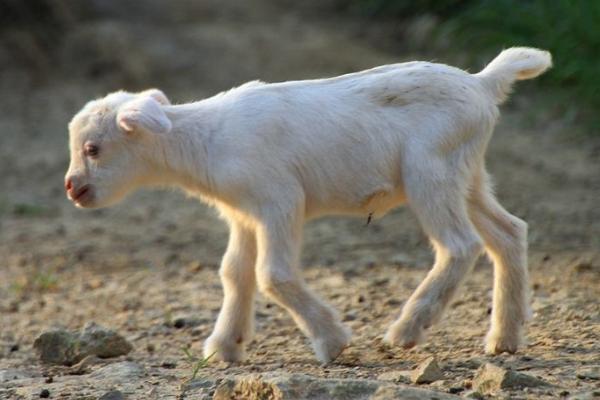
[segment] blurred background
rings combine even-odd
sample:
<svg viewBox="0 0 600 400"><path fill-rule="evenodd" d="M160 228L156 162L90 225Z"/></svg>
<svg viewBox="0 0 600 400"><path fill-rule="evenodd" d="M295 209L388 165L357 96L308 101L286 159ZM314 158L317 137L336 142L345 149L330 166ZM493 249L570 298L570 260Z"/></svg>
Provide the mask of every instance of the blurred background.
<svg viewBox="0 0 600 400"><path fill-rule="evenodd" d="M114 0L1 0L0 5L0 110L0 153L1 159L0 226L5 244L11 241L6 219L22 222L22 216L46 216L62 224L69 220L62 212L74 218L91 218L104 212L80 213L65 201L60 184L68 163L66 126L71 117L89 100L119 89L138 90L158 86L176 103L195 101L254 79L273 81L333 76L383 64L417 59L446 62L476 73L503 49L518 44L551 50L556 67L537 80L519 83L514 97L503 107L506 115L499 130L522 131L512 136L501 133L500 145L492 145L492 166L497 152L494 147L510 146L508 159L517 152L540 160L522 160L533 165L533 173L554 163L559 169L537 177L514 170L514 160L499 167L509 166L509 179L520 180L535 189L509 187L518 192L505 197L517 203L525 215L532 202L527 201L538 186L540 192L557 189L583 170L587 190L597 190L597 162L600 156L598 107L600 103L595 73L600 63L599 1L488 0L326 0L322 1L258 0L249 1L197 0L177 0L167 4L158 0L134 0L125 2ZM568 238L575 243L599 243L597 238L589 237L591 220L586 213L575 229L585 230L585 238ZM560 192L551 194L559 196L557 207L569 207L568 212L576 213ZM37 220L25 220L30 224L37 230ZM552 176L552 188L545 182ZM552 148L544 153L545 143Z"/></svg>
<svg viewBox="0 0 600 400"><path fill-rule="evenodd" d="M444 62L476 73L503 49L515 45L539 47L553 52L554 68L537 80L518 83L510 100L502 108L502 116L488 153L488 167L496 179L498 196L507 209L530 223L531 268L535 277L572 267L594 272L580 284L597 283L600 247L600 98L597 77L600 66L600 2L591 0L321 0L303 1L281 0L26 0L0 0L0 313L6 320L0 336L4 343L30 342L39 329L58 321L74 328L93 318L135 331L162 319L165 312L204 309L209 305L201 337L206 335L220 303L220 291L215 270L226 243L226 230L213 211L175 191L139 192L114 209L78 211L65 198L62 181L68 165L67 122L88 101L119 89L135 91L157 86L175 103L195 101L251 80L276 81L334 76L383 64L417 60ZM303 261L309 272L321 265L336 271L362 273L377 265L402 266L420 279L432 262L428 244L409 210L400 209L366 227L364 220L328 218L308 224ZM561 283L552 277L547 286L559 294ZM418 283L417 277L405 286L406 294ZM193 276L209 271L200 283ZM351 303L341 288L340 301ZM149 290L157 291L149 302Z"/></svg>

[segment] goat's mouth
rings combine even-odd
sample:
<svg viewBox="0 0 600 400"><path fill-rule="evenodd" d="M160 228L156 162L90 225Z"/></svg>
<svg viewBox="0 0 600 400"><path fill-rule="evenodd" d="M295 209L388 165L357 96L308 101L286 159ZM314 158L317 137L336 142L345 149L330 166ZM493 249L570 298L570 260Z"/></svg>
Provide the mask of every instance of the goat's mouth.
<svg viewBox="0 0 600 400"><path fill-rule="evenodd" d="M69 192L68 195L69 199L74 202L76 206L83 207L89 206L93 200L94 196L94 191L92 185L87 184L83 186L73 193Z"/></svg>

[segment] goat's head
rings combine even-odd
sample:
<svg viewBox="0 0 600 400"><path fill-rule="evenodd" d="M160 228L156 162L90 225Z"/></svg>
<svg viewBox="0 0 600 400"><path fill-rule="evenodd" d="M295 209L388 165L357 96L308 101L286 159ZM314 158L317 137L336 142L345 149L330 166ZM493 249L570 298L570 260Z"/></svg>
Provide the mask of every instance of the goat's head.
<svg viewBox="0 0 600 400"><path fill-rule="evenodd" d="M151 174L146 155L156 135L168 133L171 129L171 122L161 107L170 104L166 96L156 88L136 94L124 92L112 93L103 98L89 102L72 120L69 125L70 165L65 177L65 187L68 197L76 206L84 208L96 208L109 206L121 200L130 192L144 183Z"/></svg>

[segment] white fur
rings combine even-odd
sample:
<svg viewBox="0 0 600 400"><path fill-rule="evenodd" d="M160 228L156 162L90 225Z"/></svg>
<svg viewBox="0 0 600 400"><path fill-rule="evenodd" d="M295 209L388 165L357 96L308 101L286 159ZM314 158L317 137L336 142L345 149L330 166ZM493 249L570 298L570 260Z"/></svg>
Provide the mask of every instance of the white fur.
<svg viewBox="0 0 600 400"><path fill-rule="evenodd" d="M418 217L436 251L436 261L430 273L407 302L399 319L392 325L384 338L390 343L411 347L422 340L428 327L438 319L449 300L484 248L494 260L495 276L492 324L485 348L492 353L517 350L527 313L526 223L506 212L494 199L484 166L484 154L498 115L498 106L515 80L535 77L551 66L549 53L534 49L522 48L504 50L483 72L473 75L447 65L418 62L390 65L328 79L267 84L252 82L205 100L185 105L170 105L162 92L153 90L137 94L119 92L89 103L70 123L71 163L67 178L74 188L91 184L95 196L78 206L102 207L120 200L125 194L142 185L175 185L217 207L232 231L221 269L225 300L214 331L205 344L205 354L230 361L239 361L252 334L254 286L289 311L301 330L311 339L317 358L324 363L333 360L349 344L350 334L336 312L307 288L298 269L303 224L307 219L326 214L381 215L406 202ZM81 153L86 142L98 143L102 152L95 160Z"/></svg>

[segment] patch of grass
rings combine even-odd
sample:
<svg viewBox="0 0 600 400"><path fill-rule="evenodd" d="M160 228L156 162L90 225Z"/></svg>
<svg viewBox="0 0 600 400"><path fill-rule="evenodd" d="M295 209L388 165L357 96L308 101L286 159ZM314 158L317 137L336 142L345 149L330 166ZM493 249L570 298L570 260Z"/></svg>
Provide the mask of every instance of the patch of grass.
<svg viewBox="0 0 600 400"><path fill-rule="evenodd" d="M10 284L10 290L18 296L22 296L28 292L49 292L57 289L58 285L58 278L54 273L50 272L41 271L29 276L24 276Z"/></svg>
<svg viewBox="0 0 600 400"><path fill-rule="evenodd" d="M436 35L446 38L445 43L451 43L452 51L467 48L469 52L481 56L473 65L481 66L482 61L487 61L502 49L514 46L530 46L548 50L553 54L554 68L540 78L538 85L549 88L558 93L564 91L572 107L590 128L593 134L600 135L600 116L594 110L600 106L600 87L596 79L600 62L600 24L600 1L560 0L438 0L409 1L405 0L354 0L352 8L367 16L406 19L423 14L435 15L441 20Z"/></svg>
<svg viewBox="0 0 600 400"><path fill-rule="evenodd" d="M39 205L28 203L17 203L12 205L11 210L13 215L21 217L32 217L47 216L53 213L51 209L47 207Z"/></svg>
<svg viewBox="0 0 600 400"><path fill-rule="evenodd" d="M208 364L209 360L217 353L215 352L204 358L200 358L192 354L190 350L184 347L182 350L186 356L186 360L191 368L191 375L187 380L194 380L201 368L205 368Z"/></svg>
<svg viewBox="0 0 600 400"><path fill-rule="evenodd" d="M0 199L0 216L3 215L9 211L9 204L6 200L2 199Z"/></svg>

